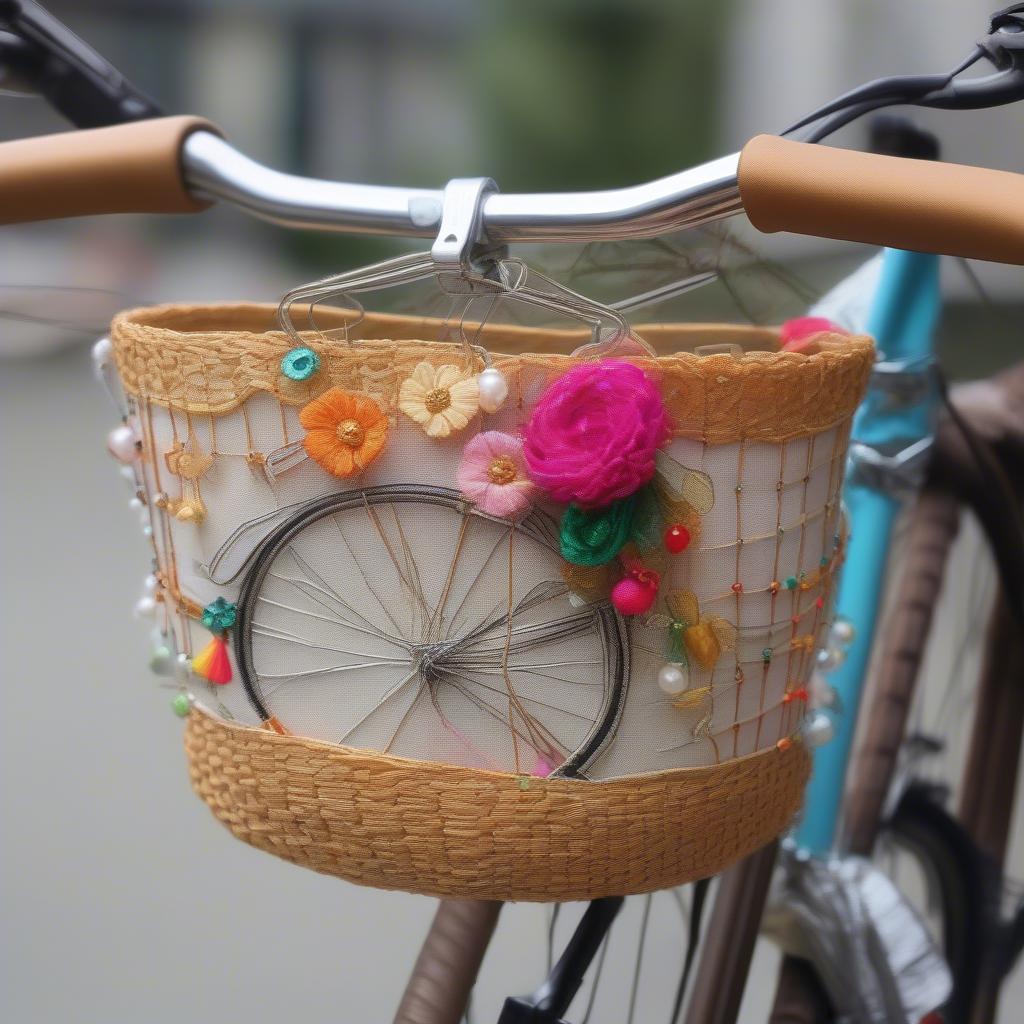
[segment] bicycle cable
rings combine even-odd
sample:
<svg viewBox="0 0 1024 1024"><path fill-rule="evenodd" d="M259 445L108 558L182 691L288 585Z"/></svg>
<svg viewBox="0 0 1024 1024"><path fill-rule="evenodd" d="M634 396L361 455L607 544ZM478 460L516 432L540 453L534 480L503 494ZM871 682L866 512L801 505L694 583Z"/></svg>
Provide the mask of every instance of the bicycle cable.
<svg viewBox="0 0 1024 1024"><path fill-rule="evenodd" d="M792 124L780 134L784 137L817 124L801 141L816 143L863 115L880 108L899 105L953 109L975 109L1024 99L1024 3L1016 3L991 15L988 33L978 40L969 54L947 73L928 75L894 76L873 80L832 100ZM997 69L995 74L959 82L959 75L983 59L987 60Z"/></svg>

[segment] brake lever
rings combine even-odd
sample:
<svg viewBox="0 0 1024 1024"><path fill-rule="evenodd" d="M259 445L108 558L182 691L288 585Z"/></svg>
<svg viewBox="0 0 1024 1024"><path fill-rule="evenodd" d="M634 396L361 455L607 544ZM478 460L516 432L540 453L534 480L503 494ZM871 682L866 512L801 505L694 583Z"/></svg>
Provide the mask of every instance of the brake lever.
<svg viewBox="0 0 1024 1024"><path fill-rule="evenodd" d="M162 116L163 112L153 101L134 86L111 64L33 0L0 0L0 31L0 53L0 65L12 68L19 87L28 84L74 125L81 128L99 127Z"/></svg>
<svg viewBox="0 0 1024 1024"><path fill-rule="evenodd" d="M1016 3L992 15L988 34L977 41L977 47L997 70L994 74L961 82L954 79L943 88L920 99L918 105L944 109L976 109L999 105L1024 99L1024 3Z"/></svg>

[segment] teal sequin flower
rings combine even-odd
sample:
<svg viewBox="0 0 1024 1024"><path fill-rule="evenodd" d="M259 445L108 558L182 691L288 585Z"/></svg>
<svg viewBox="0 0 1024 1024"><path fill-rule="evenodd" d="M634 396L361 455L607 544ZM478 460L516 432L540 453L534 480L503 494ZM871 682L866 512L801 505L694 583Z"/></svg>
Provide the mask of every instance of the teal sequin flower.
<svg viewBox="0 0 1024 1024"><path fill-rule="evenodd" d="M226 601L223 597L218 597L204 608L201 620L204 627L215 633L222 633L230 628L235 624L237 615L236 603Z"/></svg>
<svg viewBox="0 0 1024 1024"><path fill-rule="evenodd" d="M620 552L630 537L637 497L633 495L597 510L585 510L570 504L563 514L560 526L560 548L562 556L570 563L586 566L596 566L608 563Z"/></svg>
<svg viewBox="0 0 1024 1024"><path fill-rule="evenodd" d="M307 347L297 347L292 349L281 359L281 372L290 379L299 382L307 380L317 372L321 363L320 357L311 349Z"/></svg>

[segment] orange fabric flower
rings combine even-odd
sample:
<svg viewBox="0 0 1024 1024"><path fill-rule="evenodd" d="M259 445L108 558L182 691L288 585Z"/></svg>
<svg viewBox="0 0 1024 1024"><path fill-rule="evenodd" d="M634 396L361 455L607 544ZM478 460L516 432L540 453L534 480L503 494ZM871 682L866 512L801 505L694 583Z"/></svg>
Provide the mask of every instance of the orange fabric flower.
<svg viewBox="0 0 1024 1024"><path fill-rule="evenodd" d="M307 432L304 442L306 453L328 472L338 477L348 477L363 470L380 454L386 440L388 425L386 417L375 401L368 397L352 393L335 386L303 407L300 413L300 422Z"/></svg>

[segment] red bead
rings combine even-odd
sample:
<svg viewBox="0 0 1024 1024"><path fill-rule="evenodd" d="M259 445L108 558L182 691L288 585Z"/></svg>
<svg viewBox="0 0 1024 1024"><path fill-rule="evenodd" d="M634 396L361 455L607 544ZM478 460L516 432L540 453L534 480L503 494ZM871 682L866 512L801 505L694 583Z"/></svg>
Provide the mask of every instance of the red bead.
<svg viewBox="0 0 1024 1024"><path fill-rule="evenodd" d="M824 598L820 595L816 600L815 604L818 609L822 609L824 606Z"/></svg>
<svg viewBox="0 0 1024 1024"><path fill-rule="evenodd" d="M743 592L743 587L742 583L738 581L732 584L731 589L734 593L739 594Z"/></svg>
<svg viewBox="0 0 1024 1024"><path fill-rule="evenodd" d="M677 524L668 526L664 534L664 544L667 550L673 554L678 554L685 550L689 545L691 541L691 535L689 530L684 526Z"/></svg>
<svg viewBox="0 0 1024 1024"><path fill-rule="evenodd" d="M631 575L618 581L613 588L611 594L611 600L613 605L621 615L635 615L644 614L652 608L658 593L657 586L647 585Z"/></svg>

